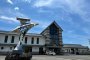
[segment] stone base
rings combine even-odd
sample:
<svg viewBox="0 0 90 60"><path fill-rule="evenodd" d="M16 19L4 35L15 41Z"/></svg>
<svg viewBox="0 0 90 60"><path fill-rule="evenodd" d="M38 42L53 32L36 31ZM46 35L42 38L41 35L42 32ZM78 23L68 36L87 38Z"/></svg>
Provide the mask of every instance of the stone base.
<svg viewBox="0 0 90 60"><path fill-rule="evenodd" d="M31 60L31 58L29 57L18 57L20 56L16 57L17 56L13 57L9 57L9 56L4 59L6 60Z"/></svg>
<svg viewBox="0 0 90 60"><path fill-rule="evenodd" d="M23 55L9 53L5 58L5 60L31 60L32 56L31 54L27 53L21 54Z"/></svg>

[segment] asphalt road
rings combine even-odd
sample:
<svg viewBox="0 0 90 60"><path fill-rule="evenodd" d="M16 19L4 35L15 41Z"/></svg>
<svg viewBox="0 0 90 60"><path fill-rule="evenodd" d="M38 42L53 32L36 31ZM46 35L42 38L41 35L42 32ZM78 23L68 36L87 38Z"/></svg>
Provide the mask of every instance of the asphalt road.
<svg viewBox="0 0 90 60"><path fill-rule="evenodd" d="M33 55L32 60L90 60L90 55L71 55L67 56L69 55L65 56L53 56L41 55ZM5 60L5 56L0 56L0 60Z"/></svg>

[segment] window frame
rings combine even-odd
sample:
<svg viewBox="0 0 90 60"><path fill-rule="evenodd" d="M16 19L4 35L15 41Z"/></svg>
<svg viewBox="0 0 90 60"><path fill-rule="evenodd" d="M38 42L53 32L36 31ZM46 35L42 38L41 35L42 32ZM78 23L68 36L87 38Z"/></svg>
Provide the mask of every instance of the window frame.
<svg viewBox="0 0 90 60"><path fill-rule="evenodd" d="M1 49L2 50L5 48L2 46Z"/></svg>
<svg viewBox="0 0 90 60"><path fill-rule="evenodd" d="M11 41L11 43L14 43L15 36L12 36Z"/></svg>
<svg viewBox="0 0 90 60"><path fill-rule="evenodd" d="M37 44L39 44L39 38L37 38Z"/></svg>
<svg viewBox="0 0 90 60"><path fill-rule="evenodd" d="M34 44L34 37L32 37L31 42L31 44Z"/></svg>
<svg viewBox="0 0 90 60"><path fill-rule="evenodd" d="M27 44L27 39L29 38L25 37L25 44Z"/></svg>
<svg viewBox="0 0 90 60"><path fill-rule="evenodd" d="M7 43L8 39L8 35L6 35L4 41L4 43Z"/></svg>

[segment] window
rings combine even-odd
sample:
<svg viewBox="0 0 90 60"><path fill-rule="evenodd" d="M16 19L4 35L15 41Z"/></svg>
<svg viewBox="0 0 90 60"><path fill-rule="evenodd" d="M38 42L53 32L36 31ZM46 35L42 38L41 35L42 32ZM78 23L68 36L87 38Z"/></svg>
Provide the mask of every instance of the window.
<svg viewBox="0 0 90 60"><path fill-rule="evenodd" d="M31 44L34 44L34 38L32 36Z"/></svg>
<svg viewBox="0 0 90 60"><path fill-rule="evenodd" d="M55 24L52 24L50 27L50 33L49 31L50 35L51 41L52 44L56 44L56 46L59 46L59 30Z"/></svg>
<svg viewBox="0 0 90 60"><path fill-rule="evenodd" d="M14 43L14 36L12 36L11 43Z"/></svg>
<svg viewBox="0 0 90 60"><path fill-rule="evenodd" d="M39 38L37 38L37 44L39 44Z"/></svg>
<svg viewBox="0 0 90 60"><path fill-rule="evenodd" d="M8 37L9 36L5 36L4 44L5 43L7 43Z"/></svg>
<svg viewBox="0 0 90 60"><path fill-rule="evenodd" d="M1 47L1 50L5 49L3 48L5 47Z"/></svg>
<svg viewBox="0 0 90 60"><path fill-rule="evenodd" d="M10 50L12 50L12 47L10 47Z"/></svg>
<svg viewBox="0 0 90 60"><path fill-rule="evenodd" d="M27 43L27 37L25 37L25 43Z"/></svg>

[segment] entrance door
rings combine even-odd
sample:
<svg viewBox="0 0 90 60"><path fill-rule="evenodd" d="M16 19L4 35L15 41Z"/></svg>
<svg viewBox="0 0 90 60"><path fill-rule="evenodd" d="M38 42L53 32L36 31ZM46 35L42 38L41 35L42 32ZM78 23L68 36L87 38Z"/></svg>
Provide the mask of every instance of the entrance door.
<svg viewBox="0 0 90 60"><path fill-rule="evenodd" d="M39 47L39 54L44 54L43 49L43 47Z"/></svg>
<svg viewBox="0 0 90 60"><path fill-rule="evenodd" d="M24 52L32 52L32 47L26 46L24 48L23 46Z"/></svg>
<svg viewBox="0 0 90 60"><path fill-rule="evenodd" d="M30 52L32 52L32 47L30 47Z"/></svg>
<svg viewBox="0 0 90 60"><path fill-rule="evenodd" d="M71 50L72 55L73 54L75 54L75 51L73 47Z"/></svg>
<svg viewBox="0 0 90 60"><path fill-rule="evenodd" d="M76 49L76 54L78 55L79 54L78 49L77 47Z"/></svg>
<svg viewBox="0 0 90 60"><path fill-rule="evenodd" d="M54 48L54 51L57 55L60 54L60 48Z"/></svg>

